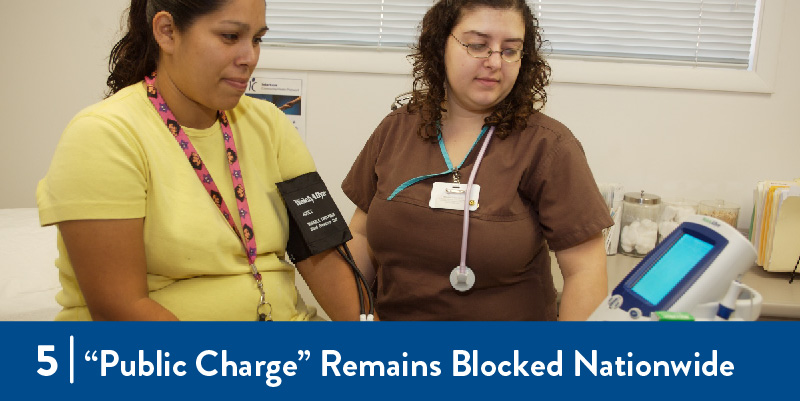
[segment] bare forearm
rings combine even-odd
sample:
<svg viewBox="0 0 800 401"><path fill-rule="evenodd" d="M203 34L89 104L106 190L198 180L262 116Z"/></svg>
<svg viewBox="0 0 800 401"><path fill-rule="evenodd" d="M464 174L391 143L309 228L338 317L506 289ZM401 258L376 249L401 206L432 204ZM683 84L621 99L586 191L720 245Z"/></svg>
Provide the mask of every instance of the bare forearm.
<svg viewBox="0 0 800 401"><path fill-rule="evenodd" d="M358 320L360 311L355 277L350 267L335 250L330 250L314 256L296 264L298 269L308 285L317 301L332 320Z"/></svg>
<svg viewBox="0 0 800 401"><path fill-rule="evenodd" d="M589 271L576 274L569 278L565 278L564 285L559 311L559 320L564 321L582 321L587 319L605 297L607 293L607 280L604 268L602 271Z"/></svg>
<svg viewBox="0 0 800 401"><path fill-rule="evenodd" d="M350 227L353 237L348 243L350 249L357 265L364 276L367 282L370 286L375 282L376 274L376 264L367 239L367 224L368 214L357 208L350 222Z"/></svg>
<svg viewBox="0 0 800 401"><path fill-rule="evenodd" d="M58 225L80 288L93 320L177 320L173 313L148 297L147 270L143 236L143 219L137 219L64 221Z"/></svg>
<svg viewBox="0 0 800 401"><path fill-rule="evenodd" d="M121 321L177 321L178 319L174 314L157 302L149 298L143 298L126 304L104 305L100 307L90 308L93 320L98 321L110 320Z"/></svg>
<svg viewBox="0 0 800 401"><path fill-rule="evenodd" d="M608 291L605 248L602 235L599 234L580 244L568 249L556 252L556 256L564 278L564 284L559 312L559 320L586 320L605 297Z"/></svg>

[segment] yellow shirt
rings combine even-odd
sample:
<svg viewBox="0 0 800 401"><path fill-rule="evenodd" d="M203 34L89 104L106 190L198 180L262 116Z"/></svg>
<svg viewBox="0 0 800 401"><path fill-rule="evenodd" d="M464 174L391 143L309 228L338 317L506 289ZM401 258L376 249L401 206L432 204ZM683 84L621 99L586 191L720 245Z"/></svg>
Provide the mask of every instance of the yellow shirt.
<svg viewBox="0 0 800 401"><path fill-rule="evenodd" d="M144 240L147 262L147 280L150 296L182 320L254 320L260 295L240 241L204 188L183 152L148 99L143 85L139 82L80 112L67 126L58 145L48 173L38 184L37 197L41 225L49 225L70 220L144 218ZM315 311L305 306L295 287L293 266L283 259L289 230L287 213L275 184L315 170L310 154L289 119L271 103L245 96L233 110L227 111L236 144L255 232L258 253L256 265L261 273L267 299L272 304L274 320L306 320L314 317ZM218 123L209 128L200 130L184 128L208 168L229 208L235 212L236 206L221 130ZM91 320L60 235L58 247L60 255L56 261L63 289L55 298L63 308L56 320Z"/></svg>

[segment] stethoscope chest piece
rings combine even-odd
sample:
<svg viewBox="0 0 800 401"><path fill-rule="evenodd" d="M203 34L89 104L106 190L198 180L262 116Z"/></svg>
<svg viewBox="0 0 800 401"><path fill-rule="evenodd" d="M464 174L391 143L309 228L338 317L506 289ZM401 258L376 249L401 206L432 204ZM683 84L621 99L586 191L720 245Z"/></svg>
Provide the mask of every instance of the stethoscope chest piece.
<svg viewBox="0 0 800 401"><path fill-rule="evenodd" d="M450 276L450 280L452 287L458 291L463 292L470 290L473 286L475 282L475 276L473 271L468 267L464 266L464 271L462 274L460 266L456 266L451 272Z"/></svg>

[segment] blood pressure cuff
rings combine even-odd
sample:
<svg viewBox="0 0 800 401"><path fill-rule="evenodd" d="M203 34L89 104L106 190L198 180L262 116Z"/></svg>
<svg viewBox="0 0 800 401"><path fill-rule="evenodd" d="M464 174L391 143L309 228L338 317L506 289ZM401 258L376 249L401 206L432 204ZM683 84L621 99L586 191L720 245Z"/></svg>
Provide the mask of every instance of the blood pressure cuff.
<svg viewBox="0 0 800 401"><path fill-rule="evenodd" d="M279 191L282 196L289 215L289 237L286 251L293 263L299 262L324 251L345 243L353 237L340 212L321 178L317 172L311 172L283 182L276 184Z"/></svg>

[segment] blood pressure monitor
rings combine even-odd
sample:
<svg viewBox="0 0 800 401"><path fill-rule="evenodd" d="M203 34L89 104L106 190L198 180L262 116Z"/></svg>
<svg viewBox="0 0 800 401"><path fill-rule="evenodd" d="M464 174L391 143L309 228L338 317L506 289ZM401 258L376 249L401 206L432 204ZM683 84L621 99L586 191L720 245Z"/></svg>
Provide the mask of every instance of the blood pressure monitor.
<svg viewBox="0 0 800 401"><path fill-rule="evenodd" d="M737 308L740 292L743 288L749 297L741 300L750 302L750 316L756 301L758 305L755 316L760 309L760 295L748 287L738 282L738 278L754 264L756 253L750 242L735 229L726 223L711 217L698 215L691 217L679 226L639 262L635 268L625 277L587 320L649 320L653 313L663 311L688 313L700 319L714 319L723 298L730 298L736 282L731 308Z"/></svg>

